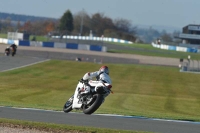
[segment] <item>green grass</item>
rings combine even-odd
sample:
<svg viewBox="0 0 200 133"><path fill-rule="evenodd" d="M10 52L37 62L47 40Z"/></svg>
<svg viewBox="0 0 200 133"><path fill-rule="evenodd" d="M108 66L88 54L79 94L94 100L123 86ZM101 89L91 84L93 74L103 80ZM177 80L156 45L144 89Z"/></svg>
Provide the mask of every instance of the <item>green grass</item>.
<svg viewBox="0 0 200 133"><path fill-rule="evenodd" d="M134 65L126 65L106 64L109 65L113 82L113 88L114 94L109 95L104 103L95 113L105 113L126 115L150 117L168 119L186 120L195 121L200 121L200 88L199 90L200 83L200 78L198 74L182 73L179 72L178 68L156 66ZM54 60L28 67L1 73L0 76L0 106L11 106L24 107L61 110L66 100L72 95L77 84L77 80L81 78L86 72L99 69L100 65L98 64L79 62L63 61ZM115 43L115 45L125 45L139 49L135 51L130 50L126 51L122 51L112 50L108 52L117 53L125 53L152 56L156 56L178 58L186 58L189 54L193 60L199 60L200 58L199 54L171 51L158 49L153 47L149 44L119 44ZM26 126L29 123L31 127L48 128L60 128L63 130L72 130L98 132L117 132L107 129L103 130L98 129L67 126L51 124L31 123L21 121L0 119L0 124L5 123L18 124ZM42 37L36 37L37 41L49 41ZM0 38L7 38L2 36L0 33Z"/></svg>
<svg viewBox="0 0 200 133"><path fill-rule="evenodd" d="M36 41L40 41L45 42L49 41L49 38L45 36L35 36L36 37ZM31 41L34 36L32 34L29 38L30 40Z"/></svg>
<svg viewBox="0 0 200 133"><path fill-rule="evenodd" d="M166 50L153 47L151 44L142 44L138 43L130 44L113 43L110 44L116 45L127 46L125 47L135 48L135 50L129 49L131 50L120 50L112 49L107 52L114 53L120 53L133 54L149 56L165 57L174 58L180 58L178 59L182 58L186 59L188 56L189 54L192 58L190 59L195 60L200 60L200 58L199 53L182 52L180 52L172 50Z"/></svg>
<svg viewBox="0 0 200 133"><path fill-rule="evenodd" d="M43 41L44 42L49 41L49 38L48 38L44 36L36 36L36 41ZM7 38L7 34L2 34L1 32L0 37L1 38ZM32 40L33 36L32 34L29 38L30 42Z"/></svg>
<svg viewBox="0 0 200 133"><path fill-rule="evenodd" d="M7 34L4 34L0 33L0 38L7 38Z"/></svg>
<svg viewBox="0 0 200 133"><path fill-rule="evenodd" d="M138 116L184 120L200 121L200 88L199 90L200 82L200 78L198 74L180 73L178 68L170 67L139 65L125 65L107 64L110 68L110 76L112 77L114 94L111 94L107 97L105 103L94 113L105 113ZM0 78L1 82L0 89L0 105L7 106L28 107L48 109L61 110L65 102L74 92L78 80L87 72L93 70L98 70L101 65L97 64L82 62L63 61L51 60L51 61L19 69L1 73Z"/></svg>

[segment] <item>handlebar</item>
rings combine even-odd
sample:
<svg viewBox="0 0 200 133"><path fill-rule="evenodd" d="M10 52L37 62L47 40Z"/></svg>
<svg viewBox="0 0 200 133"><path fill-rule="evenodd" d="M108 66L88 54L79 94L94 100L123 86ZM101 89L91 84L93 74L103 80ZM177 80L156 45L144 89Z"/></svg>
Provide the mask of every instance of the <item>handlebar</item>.
<svg viewBox="0 0 200 133"><path fill-rule="evenodd" d="M103 86L107 88L111 93L115 93L111 90L112 87L113 86L109 84L107 87L106 84L103 82L102 81ZM80 82L86 84L90 86L88 83L90 81L86 80L80 79L82 80L77 80Z"/></svg>

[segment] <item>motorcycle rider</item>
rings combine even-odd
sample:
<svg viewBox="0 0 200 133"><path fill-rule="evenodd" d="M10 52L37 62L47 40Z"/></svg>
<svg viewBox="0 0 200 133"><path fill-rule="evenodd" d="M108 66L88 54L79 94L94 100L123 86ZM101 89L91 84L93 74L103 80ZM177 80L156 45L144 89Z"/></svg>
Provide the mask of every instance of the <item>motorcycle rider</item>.
<svg viewBox="0 0 200 133"><path fill-rule="evenodd" d="M90 87L89 83L92 83L96 85L104 83L108 83L111 84L111 79L109 75L109 68L106 66L102 66L99 70L99 71L92 72L88 72L84 75L82 79L83 81L88 82L89 81L88 85L87 83L85 85L85 86L84 90L80 90L80 94L82 95L86 95L90 93ZM96 77L96 81L92 80L92 79Z"/></svg>
<svg viewBox="0 0 200 133"><path fill-rule="evenodd" d="M12 55L13 57L16 53L17 49L17 45L14 43L9 47L13 49L13 53Z"/></svg>
<svg viewBox="0 0 200 133"><path fill-rule="evenodd" d="M5 50L5 55L9 56L10 52L10 47L8 45Z"/></svg>

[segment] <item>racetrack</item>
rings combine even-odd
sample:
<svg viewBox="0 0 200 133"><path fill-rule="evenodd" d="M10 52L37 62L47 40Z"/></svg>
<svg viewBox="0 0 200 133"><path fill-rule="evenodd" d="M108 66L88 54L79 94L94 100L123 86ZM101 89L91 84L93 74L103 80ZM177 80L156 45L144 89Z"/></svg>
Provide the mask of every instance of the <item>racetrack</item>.
<svg viewBox="0 0 200 133"><path fill-rule="evenodd" d="M113 53L99 52L94 51L78 50L64 49L56 48L36 47L31 47L19 46L17 50L17 55L15 56L36 57L48 59L57 59L70 60L74 60L78 57L82 59L82 61L92 62L99 63L106 63L125 64L139 64L152 65L156 65L169 66L178 67L179 63L179 61L178 59L170 58L158 57L144 56L140 55L124 54ZM1 53L3 53L5 48L6 48L6 45L0 45ZM116 45L116 49L118 48Z"/></svg>
<svg viewBox="0 0 200 133"><path fill-rule="evenodd" d="M131 130L146 131L168 133L199 133L200 129L200 122L187 122L179 121L163 120L143 118L139 117L121 116L96 115L85 115L81 113L69 113L50 111L39 110L27 109L20 109L5 107L0 107L0 118L16 119L23 120L52 123L73 125L94 127L105 128L118 129ZM176 67L179 63L177 59L165 58L152 57L148 57L136 55L121 54L117 54L98 52L94 52L63 49L44 48L32 47L18 47L17 55L14 57L6 57L1 54L0 59L0 71L4 71L37 63L50 59L54 59L75 60L75 58L83 56L84 59L89 58L89 59L83 61L94 61L94 58L101 57L97 59L103 59L103 63L120 63L135 64L156 65L171 66ZM0 45L2 51L5 49L6 45Z"/></svg>
<svg viewBox="0 0 200 133"><path fill-rule="evenodd" d="M91 115L87 115L80 113L68 113L52 111L39 110L29 109L23 109L4 107L0 107L0 117L3 118L22 120L38 122L40 122L62 124L81 126L95 127L100 128L104 128L124 130L145 131L153 132L168 133L199 133L200 129L200 123L198 122L189 122L165 120L157 119L151 119L139 117L124 116L110 115L101 115L95 114Z"/></svg>
<svg viewBox="0 0 200 133"><path fill-rule="evenodd" d="M47 61L50 59L41 58L31 57L27 57L23 56L25 57L18 56L14 57L8 56L9 57L5 56L0 56L0 72L5 71L6 71L22 67L26 67L26 66L35 64L36 63L45 62L43 61Z"/></svg>

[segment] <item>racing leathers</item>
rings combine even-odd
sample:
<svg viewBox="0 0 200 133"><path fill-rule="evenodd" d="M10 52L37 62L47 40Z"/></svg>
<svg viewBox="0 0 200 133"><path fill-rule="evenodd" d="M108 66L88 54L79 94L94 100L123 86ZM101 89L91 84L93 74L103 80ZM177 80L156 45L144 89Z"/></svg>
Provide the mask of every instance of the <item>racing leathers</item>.
<svg viewBox="0 0 200 133"><path fill-rule="evenodd" d="M98 86L102 86L102 83L105 83L112 84L112 82L109 75L104 72L97 71L95 72L89 72L84 75L82 79L82 80L87 81L88 81L88 83L89 85L86 84L84 90L79 93L82 95L90 93L90 86L91 84L95 86L96 86L95 88ZM92 79L96 77L96 80L92 80Z"/></svg>

